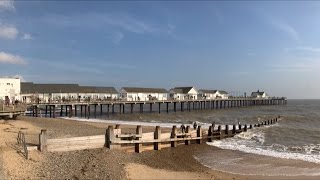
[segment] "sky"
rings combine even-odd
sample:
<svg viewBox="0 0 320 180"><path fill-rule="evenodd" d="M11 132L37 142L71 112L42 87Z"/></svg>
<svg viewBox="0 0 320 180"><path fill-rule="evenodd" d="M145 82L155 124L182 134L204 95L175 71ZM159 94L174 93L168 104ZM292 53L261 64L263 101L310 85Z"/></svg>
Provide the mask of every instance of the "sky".
<svg viewBox="0 0 320 180"><path fill-rule="evenodd" d="M257 90L264 91L271 96L285 96L289 98L320 99L320 2L291 2L285 1L281 2L227 1L169 1L123 1L119 2L107 1L6 1L0 0L0 76L19 76L24 81L39 83L76 83L83 85L125 87L156 87L169 89L178 86L194 86L199 89L218 89L225 90L234 94L250 93Z"/></svg>

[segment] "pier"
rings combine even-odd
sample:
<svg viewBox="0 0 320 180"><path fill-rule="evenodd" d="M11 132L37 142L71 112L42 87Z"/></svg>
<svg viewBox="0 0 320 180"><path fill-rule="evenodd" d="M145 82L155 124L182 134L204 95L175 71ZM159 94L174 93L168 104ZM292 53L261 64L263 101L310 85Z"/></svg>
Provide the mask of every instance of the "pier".
<svg viewBox="0 0 320 180"><path fill-rule="evenodd" d="M74 117L95 118L99 115L125 114L140 113L140 114L147 113L165 113L181 111L182 112L187 112L203 110L212 110L234 108L259 106L283 105L287 104L287 100L284 96L279 98L258 99L252 98L242 98L222 99L218 99L184 100L173 100L157 101L159 100L151 101L108 101L86 102L75 102L53 103L47 103L35 104L37 103L28 104L29 114L32 116L38 117L41 116L53 118L58 117Z"/></svg>

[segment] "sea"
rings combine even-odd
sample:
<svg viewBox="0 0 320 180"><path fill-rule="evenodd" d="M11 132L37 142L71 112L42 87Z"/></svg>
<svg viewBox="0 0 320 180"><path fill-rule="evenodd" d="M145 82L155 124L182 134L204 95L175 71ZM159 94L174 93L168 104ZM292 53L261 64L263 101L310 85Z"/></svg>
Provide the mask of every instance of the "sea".
<svg viewBox="0 0 320 180"><path fill-rule="evenodd" d="M154 111L141 114L137 113L131 114L103 115L95 118L96 120L107 121L112 121L116 123L121 123L147 125L158 125L168 127L172 127L172 125L190 124L196 122L204 127L208 127L211 123L222 124L254 124L280 116L281 120L277 124L266 127L253 129L239 134L232 138L217 140L206 143L213 148L209 148L202 153L195 155L196 159L205 166L217 170L236 174L257 175L288 176L320 176L320 100L293 100L289 99L286 105L259 106L253 107L246 107L226 109L202 110L193 110L190 112L173 112L165 113L165 109L161 108L161 113L158 114L156 106Z"/></svg>

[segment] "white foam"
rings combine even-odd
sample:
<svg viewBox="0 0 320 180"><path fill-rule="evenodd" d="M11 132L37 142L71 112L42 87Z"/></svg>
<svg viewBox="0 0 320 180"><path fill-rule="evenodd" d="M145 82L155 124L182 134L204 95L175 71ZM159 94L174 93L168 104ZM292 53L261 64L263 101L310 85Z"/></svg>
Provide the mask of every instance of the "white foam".
<svg viewBox="0 0 320 180"><path fill-rule="evenodd" d="M167 127L171 127L175 124L178 128L179 127L183 124L186 126L188 125L193 128L193 124L178 123L174 123L158 122L153 121L149 122L136 121L132 121L114 120L110 120L91 118L90 119L73 117L72 118L66 117L60 117L61 119L78 121L87 122L105 123L112 124L131 125L135 125L150 126L154 127L156 126ZM200 125L203 129L208 129L211 124L198 121L194 121L198 124L196 125ZM221 126L221 130L225 130L226 129L226 125L218 124L216 124L215 129L216 130L219 125ZM229 124L229 130L231 130L233 129L233 125ZM239 128L238 124L237 126L236 124L236 130L240 129ZM244 128L244 125L242 125L242 128ZM247 125L248 127L251 125Z"/></svg>
<svg viewBox="0 0 320 180"><path fill-rule="evenodd" d="M316 163L320 164L320 144L316 144L306 145L302 147L294 147L297 148L302 148L301 153L295 152L289 152L287 147L283 145L277 144L273 144L270 146L264 146L264 133L260 131L255 131L255 128L252 132L250 131L239 134L232 138L225 139L206 143L209 145L215 146L223 149L236 150L248 153L258 154L259 155L264 155L279 158L298 160Z"/></svg>

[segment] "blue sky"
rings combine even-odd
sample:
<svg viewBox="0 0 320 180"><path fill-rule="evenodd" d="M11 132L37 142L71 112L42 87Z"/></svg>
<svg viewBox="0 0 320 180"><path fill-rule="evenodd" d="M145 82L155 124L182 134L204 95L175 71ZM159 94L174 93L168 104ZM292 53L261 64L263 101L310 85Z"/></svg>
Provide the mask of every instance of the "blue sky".
<svg viewBox="0 0 320 180"><path fill-rule="evenodd" d="M320 2L216 2L204 1L196 2L188 1L164 2L148 1L122 2L86 1L62 1L58 2L50 1L41 2L33 1L0 1L0 76L8 76L17 75L28 81L43 83L78 83L84 85L113 86L118 88L124 86L163 87L168 89L175 86L195 86L199 88L222 89L232 92L250 92L258 89L263 90L272 96L286 96L290 98L320 98L320 34Z"/></svg>

